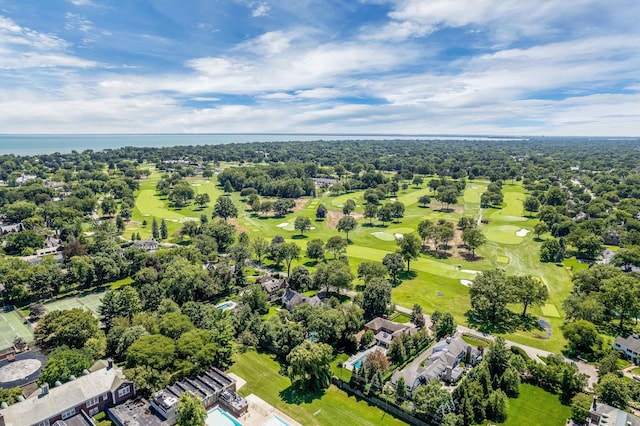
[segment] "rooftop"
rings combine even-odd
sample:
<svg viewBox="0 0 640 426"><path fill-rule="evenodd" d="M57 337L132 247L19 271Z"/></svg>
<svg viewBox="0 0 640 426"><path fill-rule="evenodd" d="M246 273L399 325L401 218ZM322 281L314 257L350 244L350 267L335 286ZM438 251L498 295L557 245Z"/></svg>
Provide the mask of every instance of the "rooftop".
<svg viewBox="0 0 640 426"><path fill-rule="evenodd" d="M151 409L148 401L141 398L136 398L114 407L108 408L107 411L111 417L116 417L123 424L130 426L165 426L167 423L160 419Z"/></svg>

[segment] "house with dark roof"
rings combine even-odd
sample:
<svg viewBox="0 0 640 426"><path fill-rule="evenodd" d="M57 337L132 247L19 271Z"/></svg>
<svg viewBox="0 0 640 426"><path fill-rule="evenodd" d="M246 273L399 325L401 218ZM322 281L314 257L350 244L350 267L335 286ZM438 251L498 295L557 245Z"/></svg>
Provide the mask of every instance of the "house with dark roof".
<svg viewBox="0 0 640 426"><path fill-rule="evenodd" d="M452 337L447 337L437 342L431 349L431 354L426 361L422 361L422 358L418 358L402 370L394 373L392 377L392 382L396 383L399 378L403 377L410 392L420 385L428 383L434 380L439 380L448 383L456 383L462 376L464 372L464 368L459 365L463 361L469 365L475 365L482 359L482 353L479 349L468 344L463 339L459 333Z"/></svg>
<svg viewBox="0 0 640 426"><path fill-rule="evenodd" d="M126 379L121 369L114 366L110 360L107 364L100 361L92 368L93 372L87 371L84 375L52 388L45 384L40 390L23 401L14 404L0 410L0 426L51 426L55 424L80 425L88 424L92 425L91 417L111 406L116 406L134 396L136 391L134 383Z"/></svg>
<svg viewBox="0 0 640 426"><path fill-rule="evenodd" d="M639 364L640 348L640 338L637 334L633 334L627 337L623 337L619 336L615 338L613 349L623 352L626 358L632 360L635 364Z"/></svg>
<svg viewBox="0 0 640 426"><path fill-rule="evenodd" d="M4 224L0 226L0 231L2 235L5 235L11 233L15 233L24 231L25 229L24 225L21 223L14 224L8 223L9 224Z"/></svg>
<svg viewBox="0 0 640 426"><path fill-rule="evenodd" d="M282 297L282 306L291 312L297 306L301 304L306 303L310 304L314 306L321 306L325 304L318 294L311 297L306 296L290 289L287 289Z"/></svg>
<svg viewBox="0 0 640 426"><path fill-rule="evenodd" d="M248 409L248 402L236 393L236 381L216 368L212 369L200 375L187 378L177 382L154 394L151 399L150 406L161 419L171 425L176 423L176 412L180 398L185 392L189 392L201 399L203 404L207 410L218 404L238 417L244 415Z"/></svg>
<svg viewBox="0 0 640 426"><path fill-rule="evenodd" d="M365 331L370 330L374 333L374 338L378 345L388 349L393 340L401 334L405 334L414 335L418 330L412 323L397 323L381 317L377 317L369 322L364 327Z"/></svg>
<svg viewBox="0 0 640 426"><path fill-rule="evenodd" d="M263 290L268 293L270 297L275 296L278 292L280 290L285 287L285 282L272 276L266 276L259 279L258 282Z"/></svg>

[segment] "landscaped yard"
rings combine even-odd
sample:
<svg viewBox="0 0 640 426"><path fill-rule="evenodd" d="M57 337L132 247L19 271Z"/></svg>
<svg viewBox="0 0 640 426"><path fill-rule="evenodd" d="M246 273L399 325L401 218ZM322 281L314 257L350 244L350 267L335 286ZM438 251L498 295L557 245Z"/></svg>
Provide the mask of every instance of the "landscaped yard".
<svg viewBox="0 0 640 426"><path fill-rule="evenodd" d="M566 419L571 416L571 408L560 403L558 396L545 391L538 387L528 384L522 384L520 387L520 394L518 398L509 400L507 421L502 425L509 426L560 426L566 424Z"/></svg>
<svg viewBox="0 0 640 426"><path fill-rule="evenodd" d="M236 374L247 381L246 385L239 391L243 395L254 394L271 404L304 425L386 425L401 425L406 424L364 401L352 397L332 386L323 392L314 394L302 392L291 388L289 379L279 374L281 366L271 354L250 351L235 356L235 364L229 371Z"/></svg>

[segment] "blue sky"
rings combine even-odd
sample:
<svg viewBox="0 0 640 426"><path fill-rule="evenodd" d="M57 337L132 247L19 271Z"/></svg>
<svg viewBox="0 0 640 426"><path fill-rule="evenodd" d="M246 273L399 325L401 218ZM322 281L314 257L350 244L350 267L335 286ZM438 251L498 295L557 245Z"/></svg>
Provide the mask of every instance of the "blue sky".
<svg viewBox="0 0 640 426"><path fill-rule="evenodd" d="M269 132L451 134L640 136L640 3L636 0L273 0L0 0L0 133L64 133Z"/></svg>

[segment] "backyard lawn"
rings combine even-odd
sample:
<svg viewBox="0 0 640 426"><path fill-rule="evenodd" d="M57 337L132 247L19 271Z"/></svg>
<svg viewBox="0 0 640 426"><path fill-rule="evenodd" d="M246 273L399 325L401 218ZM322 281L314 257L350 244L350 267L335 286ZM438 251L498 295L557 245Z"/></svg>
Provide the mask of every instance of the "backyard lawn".
<svg viewBox="0 0 640 426"><path fill-rule="evenodd" d="M532 426L561 426L566 424L566 420L571 416L571 407L560 404L558 396L545 391L538 387L528 384L522 384L520 387L520 394L518 398L509 400L507 421L502 424L506 426L519 426L523 425Z"/></svg>
<svg viewBox="0 0 640 426"><path fill-rule="evenodd" d="M271 404L304 425L375 425L401 425L406 424L374 406L352 397L332 386L322 393L313 394L301 392L291 388L289 379L279 374L280 365L271 354L250 351L235 356L235 363L229 371L236 374L248 382L239 390L242 395L254 394Z"/></svg>

